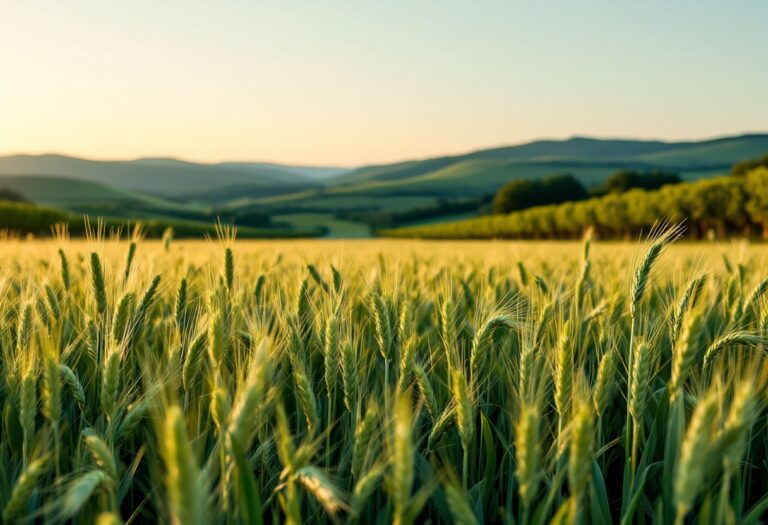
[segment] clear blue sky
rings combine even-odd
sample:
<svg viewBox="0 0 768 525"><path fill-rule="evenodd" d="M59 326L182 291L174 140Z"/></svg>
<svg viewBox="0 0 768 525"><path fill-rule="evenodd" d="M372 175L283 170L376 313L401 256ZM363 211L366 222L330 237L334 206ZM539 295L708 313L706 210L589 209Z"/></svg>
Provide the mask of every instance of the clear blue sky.
<svg viewBox="0 0 768 525"><path fill-rule="evenodd" d="M610 1L454 0L432 1L194 1L0 0L0 153L55 151L105 159L163 155L199 160L239 159L347 165L413 158L548 137L564 137L576 134L655 138L697 138L768 129L768 1Z"/></svg>

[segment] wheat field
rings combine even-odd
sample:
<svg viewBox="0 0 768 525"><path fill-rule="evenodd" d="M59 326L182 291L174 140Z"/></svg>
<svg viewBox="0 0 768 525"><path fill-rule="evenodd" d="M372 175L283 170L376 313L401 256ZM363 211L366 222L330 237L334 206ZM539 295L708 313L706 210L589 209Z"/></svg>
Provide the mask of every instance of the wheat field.
<svg viewBox="0 0 768 525"><path fill-rule="evenodd" d="M229 524L290 523L507 523L759 523L768 510L768 440L766 436L766 347L768 248L740 243L675 245L676 228L668 228L636 243L564 242L286 241L237 241L229 231L210 241L144 241L139 234L123 241L95 231L88 240L3 240L0 246L0 505L4 522Z"/></svg>

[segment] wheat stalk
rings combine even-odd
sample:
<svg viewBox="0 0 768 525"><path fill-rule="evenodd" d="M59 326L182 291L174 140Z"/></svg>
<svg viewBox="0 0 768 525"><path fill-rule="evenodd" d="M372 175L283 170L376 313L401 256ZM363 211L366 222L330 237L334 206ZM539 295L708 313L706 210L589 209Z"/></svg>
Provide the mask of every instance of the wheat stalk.
<svg viewBox="0 0 768 525"><path fill-rule="evenodd" d="M107 311L107 294L105 280L101 260L97 253L93 252L91 255L90 261L91 283L97 316L103 318Z"/></svg>
<svg viewBox="0 0 768 525"><path fill-rule="evenodd" d="M360 421L355 429L353 447L351 466L351 474L358 479L364 467L364 462L371 449L378 421L378 412L375 405L370 405L362 420Z"/></svg>
<svg viewBox="0 0 768 525"><path fill-rule="evenodd" d="M391 455L388 485L394 509L393 524L398 525L407 525L406 510L409 503L414 477L415 466L414 449L412 430L412 416L410 403L406 396L402 396L396 403L391 441Z"/></svg>
<svg viewBox="0 0 768 525"><path fill-rule="evenodd" d="M695 365L695 361L700 352L699 343L701 335L703 320L700 314L696 314L688 317L679 334L673 348L672 367L670 381L670 390L672 399L676 398L680 393L686 379Z"/></svg>
<svg viewBox="0 0 768 525"><path fill-rule="evenodd" d="M47 472L47 458L43 457L31 462L24 470L14 484L11 494L4 507L2 515L4 521L8 523L22 514L30 498L40 479Z"/></svg>
<svg viewBox="0 0 768 525"><path fill-rule="evenodd" d="M183 415L180 408L172 405L166 412L162 443L162 452L166 470L166 489L170 500L171 521L176 524L202 524L207 523L207 499L201 479L201 474L196 463L185 425Z"/></svg>
<svg viewBox="0 0 768 525"><path fill-rule="evenodd" d="M455 484L451 483L445 486L445 494L447 502L455 523L458 525L477 525L479 523L470 506L467 495Z"/></svg>
<svg viewBox="0 0 768 525"><path fill-rule="evenodd" d="M610 349L604 353L600 361L598 367L597 375L593 391L593 403L595 411L598 417L607 412L617 386L615 375L618 369L619 357L619 352L615 349Z"/></svg>
<svg viewBox="0 0 768 525"><path fill-rule="evenodd" d="M740 330L735 330L726 333L720 336L710 344L705 353L704 358L704 366L708 367L713 359L724 349L733 346L762 347L768 344L768 338L763 335L751 332Z"/></svg>
<svg viewBox="0 0 768 525"><path fill-rule="evenodd" d="M519 416L514 428L515 446L515 474L519 487L519 491L524 507L529 507L536 494L540 475L540 462L541 452L540 435L541 415L537 406L525 404L521 408Z"/></svg>
<svg viewBox="0 0 768 525"><path fill-rule="evenodd" d="M711 436L718 411L717 399L714 393L710 393L707 397L700 401L696 408L683 440L677 465L674 487L674 493L676 508L676 520L678 524L682 524L684 518L691 508L703 484L703 479L707 462L709 458Z"/></svg>

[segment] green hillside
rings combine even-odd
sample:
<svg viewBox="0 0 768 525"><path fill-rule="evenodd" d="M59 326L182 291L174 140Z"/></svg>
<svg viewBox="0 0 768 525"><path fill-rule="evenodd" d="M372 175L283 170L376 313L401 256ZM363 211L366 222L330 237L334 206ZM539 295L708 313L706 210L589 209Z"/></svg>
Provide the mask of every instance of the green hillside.
<svg viewBox="0 0 768 525"><path fill-rule="evenodd" d="M22 235L31 234L41 236L51 235L54 226L63 223L68 225L69 232L76 237L85 234L86 225L85 216L50 207L27 203L8 202L0 200L0 235L11 234ZM175 237L183 238L190 237L197 238L207 236L216 236L216 224L211 221L199 221L162 218L153 218L142 221L142 230L147 237L161 237L167 228L171 228ZM286 227L238 227L238 237L243 238L281 238L312 237L323 235L325 231L310 225L290 224ZM105 216L99 218L108 230L130 232L135 221L124 217Z"/></svg>
<svg viewBox="0 0 768 525"><path fill-rule="evenodd" d="M29 200L39 203L65 207L97 203L121 203L129 206L138 204L170 209L186 209L187 206L164 199L145 195L132 191L115 188L101 183L79 180L72 178L44 176L0 176L0 187L10 188L19 193Z"/></svg>
<svg viewBox="0 0 768 525"><path fill-rule="evenodd" d="M542 140L520 145L481 150L461 155L449 156L378 166L363 167L338 177L335 182L339 184L347 184L372 180L385 181L398 180L425 175L450 166L476 160L503 161L513 161L525 164L543 164L558 162L567 165L582 162L617 161L645 154L661 152L676 148L676 144L656 141L614 140L578 138L563 140ZM768 146L768 136L765 142Z"/></svg>
<svg viewBox="0 0 768 525"><path fill-rule="evenodd" d="M0 176L0 188L8 188L20 194L27 200L40 205L49 206L78 214L87 214L95 216L108 216L141 219L164 218L194 218L201 219L210 217L210 208L177 202L132 191L119 189L99 183L60 177L30 176Z"/></svg>
<svg viewBox="0 0 768 525"><path fill-rule="evenodd" d="M768 152L768 135L746 135L741 137L720 139L683 145L664 151L636 156L635 160L648 163L680 168L702 167L706 166L710 168L719 167L726 170L736 162L745 159L761 157Z"/></svg>
<svg viewBox="0 0 768 525"><path fill-rule="evenodd" d="M637 163L595 163L546 161L538 163L481 159L467 159L416 177L397 180L371 180L364 183L336 187L328 191L337 193L364 192L375 194L417 194L448 197L459 197L492 193L505 183L518 178L537 178L560 173L570 173L577 177L586 185L597 185L609 175L618 169L633 167L644 167Z"/></svg>
<svg viewBox="0 0 768 525"><path fill-rule="evenodd" d="M661 219L685 224L690 235L695 238L726 238L730 235L768 238L768 167L759 167L742 176L725 176L667 185L655 190L632 189L622 193L612 193L589 199L532 207L517 211L436 224L380 230L379 234L384 236L447 239L503 238L578 238L586 228L592 228L601 238L632 238L650 229Z"/></svg>
<svg viewBox="0 0 768 525"><path fill-rule="evenodd" d="M597 186L611 174L622 169L655 169L655 165L642 162L603 163L561 162L548 161L539 163L480 159L465 160L418 176L392 180L375 180L330 187L324 189L252 199L241 197L227 204L238 207L263 206L272 208L309 209L317 211L368 208L372 207L378 210L395 210L415 206L421 206L443 199L458 199L492 194L507 182L521 178L539 178L554 174L570 173L582 181L586 186ZM723 173L725 168L702 166L681 171L681 177L690 180L704 178Z"/></svg>
<svg viewBox="0 0 768 525"><path fill-rule="evenodd" d="M329 229L336 218L349 219L355 213L372 216L418 209L434 209L435 215L423 220L430 223L451 220L456 212L444 212L445 207L439 203L488 198L507 182L522 178L541 178L556 174L571 174L588 187L598 187L610 175L621 170L635 170L639 172L665 171L678 173L684 180L697 180L725 174L733 164L745 159L759 157L768 152L768 135L746 135L698 142L678 142L611 140L576 138L563 141L539 141L523 145L484 150L461 155L398 163L389 165L364 167L341 175L327 181L325 187L309 187L293 193L270 194L241 191L233 198L225 201L225 205L240 209L262 209L279 214L302 213L309 214ZM461 211L461 217L472 216L469 211Z"/></svg>
<svg viewBox="0 0 768 525"><path fill-rule="evenodd" d="M506 183L519 178L540 178L557 174L571 174L588 187L597 187L611 174L620 170L676 172L685 180L697 180L727 173L733 163L768 154L768 134L753 134L711 140L678 142L602 139L579 137L563 140L544 140L453 155L348 170L330 167L288 166L267 163L237 162L202 164L167 158L148 158L131 161L94 161L56 155L0 157L0 183L34 201L80 213L147 219L158 218L205 221L223 211L269 214L273 216L300 215L302 224L317 219L316 227L338 231L336 221L362 220L363 215L372 216L420 210L424 219L431 222L446 220L457 213L470 213L468 208L457 211L454 205L459 201L477 200L479 206Z"/></svg>
<svg viewBox="0 0 768 525"><path fill-rule="evenodd" d="M170 159L141 159L133 161L96 161L57 155L14 155L0 158L0 176L55 176L100 183L119 188L159 196L180 198L224 187L238 185L248 185L255 191L264 188L274 192L276 188L284 192L293 191L312 179L298 172L259 164L200 164Z"/></svg>
<svg viewBox="0 0 768 525"><path fill-rule="evenodd" d="M524 171L530 178L560 172L572 173L588 184L600 183L605 174L619 169L636 168L683 169L685 178L695 178L703 174L725 171L734 163L747 158L760 156L768 151L768 133L724 138L698 142L622 141L585 138L575 138L562 141L538 141L522 145L478 151L458 156L442 157L383 166L364 167L336 178L333 184L345 186L371 182L409 184L427 177L436 182L443 177L457 179L463 182L472 177L487 177L489 184L497 184L507 171L510 179L518 177Z"/></svg>

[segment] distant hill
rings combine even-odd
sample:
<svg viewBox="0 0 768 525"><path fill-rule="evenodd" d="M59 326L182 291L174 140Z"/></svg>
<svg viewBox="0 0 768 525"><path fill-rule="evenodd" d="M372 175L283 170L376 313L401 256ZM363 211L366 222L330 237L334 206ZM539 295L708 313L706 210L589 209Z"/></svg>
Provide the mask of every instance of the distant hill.
<svg viewBox="0 0 768 525"><path fill-rule="evenodd" d="M449 167L461 165L473 167L465 171L467 177L481 177L488 170L494 170L506 165L510 173L510 179L518 177L523 170L514 168L516 164L530 167L533 172L529 176L536 177L538 172L546 171L544 175L559 171L583 171L578 176L588 184L600 182L600 176L588 176L591 169L635 167L665 168L696 172L711 172L727 170L734 163L746 158L756 157L768 152L768 134L752 134L701 141L676 142L604 139L577 137L564 140L542 140L519 145L481 150L459 155L432 158L386 165L362 167L337 177L333 183L340 185L348 185L366 182L400 181L431 175L435 180L435 174ZM488 161L480 163L468 163L477 160ZM454 173L453 169L443 173Z"/></svg>
<svg viewBox="0 0 768 525"><path fill-rule="evenodd" d="M202 164L170 159L141 159L130 161L95 161L59 155L13 155L0 158L0 176L53 176L100 183L116 188L140 192L145 194L183 199L190 195L199 194L229 186L246 186L257 193L262 189L269 195L294 191L306 184L344 172L344 169L283 166L263 163L236 163Z"/></svg>
<svg viewBox="0 0 768 525"><path fill-rule="evenodd" d="M686 181L726 174L734 163L768 154L768 134L747 134L700 141L672 141L609 139L575 137L563 140L539 140L523 144L485 149L461 154L349 169L332 167L292 166L258 162L230 162L204 164L169 158L144 158L128 161L95 161L59 155L19 155L0 157L0 188L5 186L33 201L81 213L100 213L123 217L172 217L190 219L209 216L214 209L266 213L275 216L328 218L316 226L329 225L339 218L358 217L362 214L401 213L419 209L424 217L439 207L444 210L456 208L442 204L462 202L469 207L474 202L487 202L487 197L511 180L570 173L589 186L598 186L611 174L624 168L644 171L661 170L679 173ZM440 221L439 214L429 220Z"/></svg>
<svg viewBox="0 0 768 525"><path fill-rule="evenodd" d="M165 198L117 188L100 183L63 177L39 176L26 175L24 176L0 176L0 189L8 189L20 195L26 200L35 204L50 207L80 215L119 217L131 219L196 219L210 222L211 211L209 207L173 201Z"/></svg>
<svg viewBox="0 0 768 525"><path fill-rule="evenodd" d="M267 174L271 177L279 177L279 173L288 175L282 182L290 180L302 180L307 179L322 180L334 177L348 172L351 168L303 166L286 165L262 162L224 162L212 164L199 164L171 158L141 158L130 162L150 166L192 168L200 166L237 172L250 173L260 177Z"/></svg>
<svg viewBox="0 0 768 525"><path fill-rule="evenodd" d="M226 162L215 165L221 168L230 168L236 170L253 170L258 173L263 170L267 170L294 175L308 179L319 181L331 179L351 171L350 168L327 167L299 166L284 165L269 163L253 163L231 162Z"/></svg>
<svg viewBox="0 0 768 525"><path fill-rule="evenodd" d="M147 196L139 193L112 187L101 183L64 177L18 175L16 176L0 176L0 188L8 188L18 193L28 200L39 204L50 205L65 208L79 205L112 203L130 206L137 204L150 204L172 208L182 208L182 205L159 198Z"/></svg>
<svg viewBox="0 0 768 525"><path fill-rule="evenodd" d="M675 142L602 139L579 137L563 140L543 140L520 145L488 149L462 154L376 166L361 167L328 180L324 189L257 198L250 198L242 192L232 203L238 206L268 206L294 210L328 211L366 208L371 211L399 210L409 206L426 207L440 200L475 198L494 193L503 184L518 178L540 178L548 175L568 173L578 178L587 186L597 186L618 169L633 169L642 171L663 170L676 172L688 181L726 173L735 162L768 154L768 134L753 134L702 141Z"/></svg>
<svg viewBox="0 0 768 525"><path fill-rule="evenodd" d="M427 174L460 163L473 160L481 160L544 164L557 161L584 162L592 162L621 159L626 157L665 151L674 145L659 141L619 140L599 139L576 137L564 140L542 140L524 144L480 150L464 154L425 159L378 166L367 166L352 171L338 178L338 183L350 183L371 180L397 180Z"/></svg>
<svg viewBox="0 0 768 525"><path fill-rule="evenodd" d="M588 185L597 185L612 172L623 168L646 169L666 169L680 172L686 179L695 179L725 172L736 162L768 153L768 134L751 134L709 140L680 142L606 139L579 137L562 140L540 140L524 144L486 149L462 154L350 169L331 167L294 166L257 162L226 162L214 164L202 164L170 158L145 158L129 161L97 161L59 155L17 155L0 157L0 176L53 176L97 183L114 188L181 201L193 200L214 203L273 200L275 196L284 196L279 202L304 200L309 193L315 202L318 195L331 195L336 202L339 197L358 195L417 195L447 198L492 192L509 180L522 177L541 177L557 173L572 173Z"/></svg>

